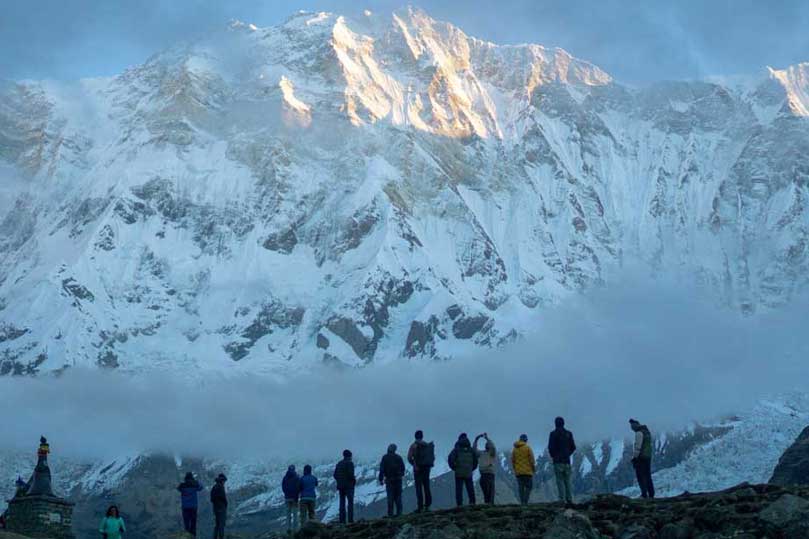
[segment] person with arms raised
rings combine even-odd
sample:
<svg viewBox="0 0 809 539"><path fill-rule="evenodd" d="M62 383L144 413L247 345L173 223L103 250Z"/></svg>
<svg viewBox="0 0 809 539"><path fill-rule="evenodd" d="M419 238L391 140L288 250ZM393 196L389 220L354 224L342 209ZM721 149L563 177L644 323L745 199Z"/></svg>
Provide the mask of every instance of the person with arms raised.
<svg viewBox="0 0 809 539"><path fill-rule="evenodd" d="M486 432L477 436L474 441L474 449L477 456L480 475L480 487L484 497L484 503L492 505L495 503L495 483L497 460L497 452L495 444L489 438ZM478 442L482 437L485 441L485 445L483 450L478 450Z"/></svg>

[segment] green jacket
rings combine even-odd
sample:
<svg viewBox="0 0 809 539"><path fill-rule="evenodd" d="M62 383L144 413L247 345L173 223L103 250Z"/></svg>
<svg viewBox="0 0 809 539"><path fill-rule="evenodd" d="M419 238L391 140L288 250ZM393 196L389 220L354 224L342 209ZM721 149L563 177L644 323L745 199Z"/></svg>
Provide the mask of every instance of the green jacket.
<svg viewBox="0 0 809 539"><path fill-rule="evenodd" d="M99 533L106 535L107 539L119 539L126 530L123 519L119 517L105 517L101 522L99 529Z"/></svg>

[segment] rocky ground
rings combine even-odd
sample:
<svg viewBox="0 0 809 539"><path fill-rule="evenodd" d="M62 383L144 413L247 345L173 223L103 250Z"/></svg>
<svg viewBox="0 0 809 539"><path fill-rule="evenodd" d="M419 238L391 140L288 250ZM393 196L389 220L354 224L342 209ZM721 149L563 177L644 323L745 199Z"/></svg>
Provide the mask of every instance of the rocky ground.
<svg viewBox="0 0 809 539"><path fill-rule="evenodd" d="M513 505L499 506L480 506L362 522L347 526L309 524L296 535L298 539L523 539L533 538L554 539L733 539L804 539L809 536L809 488L745 484L722 492L703 494L686 494L674 498L646 501L611 495L598 496L587 502L568 509L558 504L539 504L522 507Z"/></svg>

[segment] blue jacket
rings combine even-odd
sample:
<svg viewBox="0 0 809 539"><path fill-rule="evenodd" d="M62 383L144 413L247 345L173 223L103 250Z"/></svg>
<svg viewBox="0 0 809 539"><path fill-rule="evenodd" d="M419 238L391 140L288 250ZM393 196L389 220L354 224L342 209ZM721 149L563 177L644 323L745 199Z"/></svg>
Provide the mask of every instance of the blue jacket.
<svg viewBox="0 0 809 539"><path fill-rule="evenodd" d="M198 508L198 493L204 488L197 480L190 483L184 482L179 485L177 489L181 494L181 505L182 509L194 509Z"/></svg>
<svg viewBox="0 0 809 539"><path fill-rule="evenodd" d="M291 500L298 501L300 494L300 476L294 471L289 470L283 478L282 489L286 500Z"/></svg>
<svg viewBox="0 0 809 539"><path fill-rule="evenodd" d="M311 475L303 475L300 479L300 499L316 500L316 487L318 486L318 482L317 478L310 474Z"/></svg>

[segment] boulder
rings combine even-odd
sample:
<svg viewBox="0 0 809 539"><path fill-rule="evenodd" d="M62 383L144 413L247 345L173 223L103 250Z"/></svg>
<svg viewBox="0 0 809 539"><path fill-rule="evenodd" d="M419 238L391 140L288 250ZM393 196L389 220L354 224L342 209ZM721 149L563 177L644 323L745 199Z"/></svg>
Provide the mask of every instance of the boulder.
<svg viewBox="0 0 809 539"><path fill-rule="evenodd" d="M668 523L662 527L659 533L659 539L690 539L693 534L692 527L685 523L679 522L677 523Z"/></svg>
<svg viewBox="0 0 809 539"><path fill-rule="evenodd" d="M807 427L781 457L770 480L770 484L780 485L784 486L791 485L809 485L809 427Z"/></svg>
<svg viewBox="0 0 809 539"><path fill-rule="evenodd" d="M654 535L652 531L648 528L644 526L640 525L631 525L624 529L618 537L621 539L654 539Z"/></svg>
<svg viewBox="0 0 809 539"><path fill-rule="evenodd" d="M759 513L759 519L778 528L785 528L791 524L800 521L809 521L809 500L790 494L784 494Z"/></svg>
<svg viewBox="0 0 809 539"><path fill-rule="evenodd" d="M588 517L583 514L573 510L568 509L556 516L551 525L544 535L542 539L600 539L601 535L592 525Z"/></svg>

